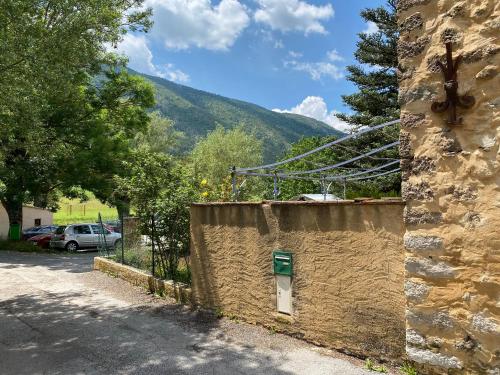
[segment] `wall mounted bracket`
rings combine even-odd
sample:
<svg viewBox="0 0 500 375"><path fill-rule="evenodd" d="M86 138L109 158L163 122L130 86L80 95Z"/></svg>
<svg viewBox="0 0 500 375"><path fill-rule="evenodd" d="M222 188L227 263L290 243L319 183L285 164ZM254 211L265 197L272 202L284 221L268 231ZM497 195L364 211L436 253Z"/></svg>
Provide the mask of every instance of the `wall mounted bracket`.
<svg viewBox="0 0 500 375"><path fill-rule="evenodd" d="M452 42L446 42L446 57L447 61L446 66L442 63L438 61L437 63L443 73L445 80L444 86L446 94L446 100L443 102L434 102L431 108L434 113L442 113L449 110L448 117L448 124L455 125L460 125L462 122L462 118L458 118L457 113L457 107L468 109L472 108L475 103L475 97L466 95L460 96L458 93L457 71L462 59L461 55L457 57L455 61L453 61L452 48Z"/></svg>

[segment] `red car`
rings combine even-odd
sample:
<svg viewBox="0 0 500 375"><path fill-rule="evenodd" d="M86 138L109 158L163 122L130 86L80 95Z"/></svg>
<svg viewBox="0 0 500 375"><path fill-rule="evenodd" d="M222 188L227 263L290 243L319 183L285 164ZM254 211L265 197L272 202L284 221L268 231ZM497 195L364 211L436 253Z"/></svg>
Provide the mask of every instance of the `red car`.
<svg viewBox="0 0 500 375"><path fill-rule="evenodd" d="M46 233L44 234L37 235L33 237L31 237L28 241L32 243L34 244L32 245L38 246L44 248L49 248L49 245L50 241L54 235L54 233Z"/></svg>

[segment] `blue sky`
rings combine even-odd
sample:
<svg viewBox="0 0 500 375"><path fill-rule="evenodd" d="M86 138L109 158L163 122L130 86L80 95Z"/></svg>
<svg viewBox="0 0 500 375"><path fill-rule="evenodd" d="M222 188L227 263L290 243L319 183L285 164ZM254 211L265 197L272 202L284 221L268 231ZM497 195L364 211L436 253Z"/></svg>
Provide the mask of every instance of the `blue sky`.
<svg viewBox="0 0 500 375"><path fill-rule="evenodd" d="M146 5L153 9L155 25L149 34L127 34L117 51L128 56L130 67L141 72L166 78L195 88L254 103L269 109L295 112L322 120L339 129L344 129L345 125L334 116L335 111L349 111L342 103L341 96L355 91L355 87L345 79L345 66L355 62L353 54L355 50L358 32L376 32L376 26L366 24L358 14L363 8L383 5L385 0L146 0Z"/></svg>

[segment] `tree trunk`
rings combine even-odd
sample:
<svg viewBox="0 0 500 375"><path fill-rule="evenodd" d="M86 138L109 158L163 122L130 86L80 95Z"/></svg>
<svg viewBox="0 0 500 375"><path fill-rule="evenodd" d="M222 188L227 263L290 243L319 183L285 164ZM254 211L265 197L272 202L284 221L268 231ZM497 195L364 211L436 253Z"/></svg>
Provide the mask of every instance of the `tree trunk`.
<svg viewBox="0 0 500 375"><path fill-rule="evenodd" d="M6 197L1 201L7 213L9 222L9 226L15 224L22 225L23 213L22 211L23 207L23 200L17 199L10 197Z"/></svg>
<svg viewBox="0 0 500 375"><path fill-rule="evenodd" d="M124 198L121 199L116 201L116 206L118 214L119 219L130 216L130 201L127 199L122 199Z"/></svg>

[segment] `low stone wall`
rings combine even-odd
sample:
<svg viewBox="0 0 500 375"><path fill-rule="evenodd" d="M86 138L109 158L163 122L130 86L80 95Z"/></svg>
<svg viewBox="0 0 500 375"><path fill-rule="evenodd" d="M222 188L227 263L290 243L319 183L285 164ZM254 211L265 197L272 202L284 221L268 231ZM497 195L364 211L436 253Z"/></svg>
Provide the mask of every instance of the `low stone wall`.
<svg viewBox="0 0 500 375"><path fill-rule="evenodd" d="M191 303L191 290L187 285L180 283L175 283L170 280L162 280L154 277L147 273L132 267L118 263L106 258L100 257L94 257L94 269L97 270L114 275L129 282L134 285L144 287L150 291L164 294L176 299L178 302L185 303Z"/></svg>
<svg viewBox="0 0 500 375"><path fill-rule="evenodd" d="M376 201L357 203L349 201L332 203L304 202L288 202L216 204L199 204L191 206L191 262L193 282L193 301L200 306L221 311L228 316L237 316L249 322L263 325L315 343L363 356L395 360L400 360L404 354L405 342L405 320L403 226L403 203ZM272 265L272 251L285 248L293 253L292 304L292 315L278 314L276 304L276 283Z"/></svg>

